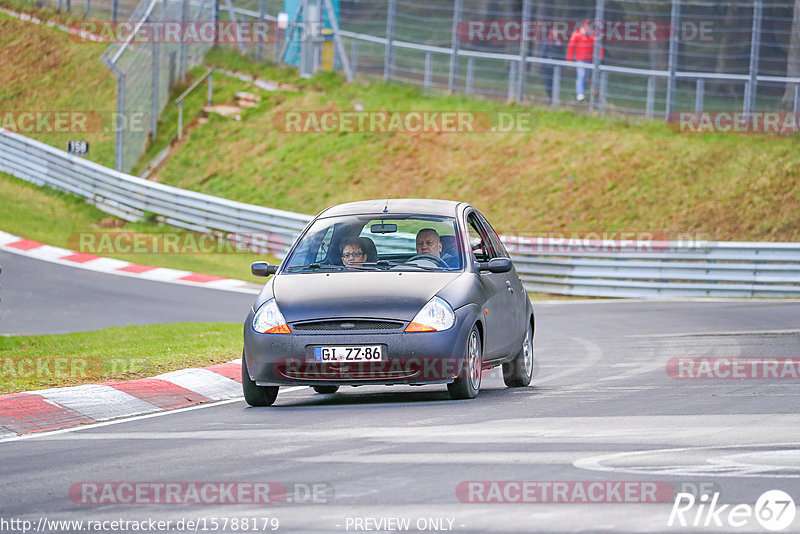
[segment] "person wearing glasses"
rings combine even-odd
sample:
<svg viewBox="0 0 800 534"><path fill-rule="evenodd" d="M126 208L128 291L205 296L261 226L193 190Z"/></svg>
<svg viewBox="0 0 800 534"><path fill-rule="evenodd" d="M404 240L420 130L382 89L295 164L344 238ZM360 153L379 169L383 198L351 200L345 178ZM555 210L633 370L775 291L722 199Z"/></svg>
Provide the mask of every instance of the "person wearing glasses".
<svg viewBox="0 0 800 534"><path fill-rule="evenodd" d="M356 237L349 238L345 238L342 242L341 246L342 250L341 255L342 262L344 266L348 266L352 264L360 264L365 262L367 258L366 254L363 250L362 243L360 239Z"/></svg>

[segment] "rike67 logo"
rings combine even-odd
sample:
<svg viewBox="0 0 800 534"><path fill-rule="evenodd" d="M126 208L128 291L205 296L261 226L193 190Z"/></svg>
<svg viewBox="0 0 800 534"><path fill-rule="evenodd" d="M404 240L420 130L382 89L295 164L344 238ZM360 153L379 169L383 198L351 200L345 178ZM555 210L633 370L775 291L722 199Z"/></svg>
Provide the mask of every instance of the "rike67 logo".
<svg viewBox="0 0 800 534"><path fill-rule="evenodd" d="M694 527L722 527L735 529L746 527L753 517L763 528L772 531L782 531L791 526L795 518L796 513L795 504L791 496L780 490L771 490L762 494L757 500L754 507L747 504L718 504L719 493L715 493L711 496L704 494L697 498L692 493L677 493L667 526Z"/></svg>

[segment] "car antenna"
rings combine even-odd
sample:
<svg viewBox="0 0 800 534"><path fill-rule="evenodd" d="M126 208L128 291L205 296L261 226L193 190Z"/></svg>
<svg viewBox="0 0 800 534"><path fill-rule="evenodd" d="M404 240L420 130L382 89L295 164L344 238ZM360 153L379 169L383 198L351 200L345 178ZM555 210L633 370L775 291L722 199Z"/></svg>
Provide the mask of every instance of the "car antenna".
<svg viewBox="0 0 800 534"><path fill-rule="evenodd" d="M387 198L385 206L383 210L383 213L387 213L388 211L388 205L390 197L390 193L388 193L387 196Z"/></svg>

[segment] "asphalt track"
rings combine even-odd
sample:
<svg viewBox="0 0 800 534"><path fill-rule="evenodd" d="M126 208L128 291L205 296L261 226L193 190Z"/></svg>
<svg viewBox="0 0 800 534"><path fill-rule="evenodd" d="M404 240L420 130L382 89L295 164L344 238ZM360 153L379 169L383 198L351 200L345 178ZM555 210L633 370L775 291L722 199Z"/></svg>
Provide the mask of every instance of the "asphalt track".
<svg viewBox="0 0 800 534"><path fill-rule="evenodd" d="M719 516L721 528L696 505L684 512L685 528L675 518L669 527L673 493L682 490L717 494L717 505L754 504L766 490L783 490L800 503L800 379L728 379L676 380L665 372L672 357L800 357L800 301L597 301L536 304L536 377L531 388L507 389L497 374L487 375L477 400L451 402L443 386L347 388L334 395L318 395L306 387L282 392L272 408L249 408L240 400L0 442L0 531L21 532L2 520L27 520L60 531L80 531L74 526L53 527L49 520L170 520L169 532L195 531L177 521L194 519L198 532L270 532L272 518L279 520L278 532L379 532L424 531L485 532L584 531L769 532L752 516L739 529L728 524L730 506ZM15 258L3 257L3 296L2 308L19 331L37 331L38 324L24 322L66 297L75 307L64 310L64 328L105 324L109 310L126 309L126 322L150 323L165 320L241 320L252 296L118 278L90 273L58 273L58 266L19 264L38 279L29 283L13 275ZM285 500L268 504L199 504L183 493L184 504L152 503L149 497L122 504L126 494L107 495L103 503L82 503L80 489L82 483L133 482L146 489L157 483L278 482L289 490ZM633 494L616 499L613 487L627 481L657 484L660 502L638 502ZM525 481L538 501L554 483L572 483L557 503L524 502L509 481ZM600 481L612 503L585 503L573 488L587 488ZM511 502L485 503L490 488L506 488L493 496ZM16 300L28 292L44 291L47 299ZM107 523L105 532L144 532ZM785 532L800 532L800 510L796 516ZM73 285L59 293L46 284Z"/></svg>

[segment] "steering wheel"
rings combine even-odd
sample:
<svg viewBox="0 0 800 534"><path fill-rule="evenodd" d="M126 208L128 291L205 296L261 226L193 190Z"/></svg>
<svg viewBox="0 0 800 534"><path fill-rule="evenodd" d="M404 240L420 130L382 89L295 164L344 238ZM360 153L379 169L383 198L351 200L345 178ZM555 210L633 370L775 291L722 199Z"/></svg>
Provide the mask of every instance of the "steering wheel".
<svg viewBox="0 0 800 534"><path fill-rule="evenodd" d="M406 263L408 263L418 259L422 259L431 261L440 267L445 268L449 268L449 266L442 258L429 254L419 254L410 258Z"/></svg>

